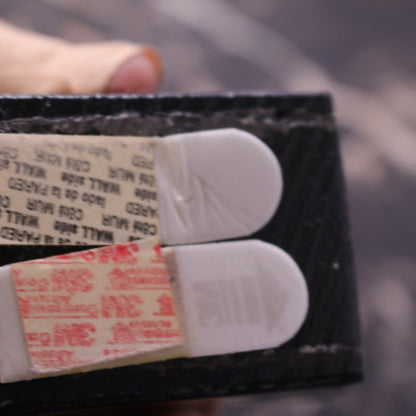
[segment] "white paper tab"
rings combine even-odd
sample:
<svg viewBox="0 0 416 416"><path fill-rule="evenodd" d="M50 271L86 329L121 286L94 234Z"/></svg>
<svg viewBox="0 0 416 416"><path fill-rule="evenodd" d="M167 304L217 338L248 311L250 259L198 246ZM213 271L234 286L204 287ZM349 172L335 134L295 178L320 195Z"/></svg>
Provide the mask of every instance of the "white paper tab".
<svg viewBox="0 0 416 416"><path fill-rule="evenodd" d="M154 170L154 139L125 137L1 134L0 141L0 242L4 244L83 244L106 245L149 237L158 237L159 227L157 212L157 191Z"/></svg>

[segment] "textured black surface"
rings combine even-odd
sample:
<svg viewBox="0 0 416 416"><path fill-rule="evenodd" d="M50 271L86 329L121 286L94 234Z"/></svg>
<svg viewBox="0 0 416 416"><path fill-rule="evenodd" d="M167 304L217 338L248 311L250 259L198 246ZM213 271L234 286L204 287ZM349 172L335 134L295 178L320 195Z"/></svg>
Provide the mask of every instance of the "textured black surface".
<svg viewBox="0 0 416 416"><path fill-rule="evenodd" d="M252 237L276 244L293 256L305 274L310 294L310 309L304 326L294 339L277 349L195 359L183 359L34 381L0 385L0 414L13 414L117 405L144 401L202 397L295 389L353 382L361 379L361 359L353 265L345 202L345 194L336 131L332 117L330 100L326 95L315 96L230 95L221 96L111 97L32 97L0 99L0 132L127 135L161 135L212 128L233 127L245 129L260 137L276 154L282 166L285 187L281 205L271 222ZM2 246L0 254L1 264L60 253L72 249L67 247Z"/></svg>

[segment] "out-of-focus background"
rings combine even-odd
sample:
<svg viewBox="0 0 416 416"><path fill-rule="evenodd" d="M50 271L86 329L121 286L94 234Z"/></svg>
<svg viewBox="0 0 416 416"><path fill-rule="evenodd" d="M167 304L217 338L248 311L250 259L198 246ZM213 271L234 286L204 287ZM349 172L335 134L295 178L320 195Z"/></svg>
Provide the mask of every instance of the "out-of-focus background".
<svg viewBox="0 0 416 416"><path fill-rule="evenodd" d="M279 92L329 92L333 95L340 132L347 184L360 299L360 310L365 356L365 382L354 386L279 394L226 398L222 407L222 415L320 415L416 415L416 255L416 50L416 2L409 0L222 0L37 0L0 0L0 16L16 24L75 41L90 41L119 38L156 45L161 51L165 65L165 81L161 92L198 92L263 90Z"/></svg>

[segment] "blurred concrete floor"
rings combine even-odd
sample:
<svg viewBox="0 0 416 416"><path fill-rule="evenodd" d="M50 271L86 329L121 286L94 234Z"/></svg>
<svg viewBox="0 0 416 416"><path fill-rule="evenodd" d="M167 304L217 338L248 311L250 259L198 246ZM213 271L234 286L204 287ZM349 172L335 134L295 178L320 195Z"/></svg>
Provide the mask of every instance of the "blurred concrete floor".
<svg viewBox="0 0 416 416"><path fill-rule="evenodd" d="M368 2L357 0L280 0L144 0L37 0L0 0L1 16L19 25L76 41L86 41L119 38L156 45L161 50L166 70L162 92L207 92L227 90L268 90L281 92L328 91L333 94L341 133L343 157L349 191L348 195L356 260L365 355L366 382L355 386L293 393L289 395L273 394L225 399L222 415L378 415L416 415L416 361L413 356L416 349L416 259L415 255L416 229L416 55L414 51L416 2L409 0L375 0Z"/></svg>

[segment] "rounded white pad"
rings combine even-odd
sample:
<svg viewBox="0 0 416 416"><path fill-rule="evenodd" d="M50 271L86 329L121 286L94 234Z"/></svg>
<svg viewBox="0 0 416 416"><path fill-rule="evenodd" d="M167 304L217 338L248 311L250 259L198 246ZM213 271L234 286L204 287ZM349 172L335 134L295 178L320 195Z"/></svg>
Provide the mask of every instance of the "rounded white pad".
<svg viewBox="0 0 416 416"><path fill-rule="evenodd" d="M184 244L218 240L250 235L268 222L276 210L282 193L283 185L281 170L278 161L270 149L254 135L237 129L224 129L173 135L156 141L156 175L158 186L158 196L161 238L164 244Z"/></svg>
<svg viewBox="0 0 416 416"><path fill-rule="evenodd" d="M295 335L305 318L308 307L308 296L307 287L302 273L292 258L282 250L270 244L255 240L223 243L174 247L176 265L180 288L186 338L191 356L203 356L277 347Z"/></svg>

